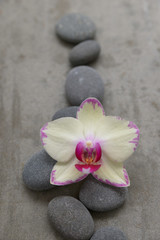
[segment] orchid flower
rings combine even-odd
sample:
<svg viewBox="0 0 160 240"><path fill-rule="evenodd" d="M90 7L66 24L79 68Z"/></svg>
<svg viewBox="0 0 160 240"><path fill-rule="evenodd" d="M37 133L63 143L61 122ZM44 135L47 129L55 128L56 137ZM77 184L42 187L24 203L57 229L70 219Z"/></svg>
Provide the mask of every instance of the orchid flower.
<svg viewBox="0 0 160 240"><path fill-rule="evenodd" d="M65 185L77 182L87 177L88 174L92 174L95 178L104 183L118 187L126 187L130 185L129 177L126 170L123 166L123 162L134 152L138 144L139 138L139 130L134 123L121 119L120 117L106 116L103 108L100 102L95 98L88 98L81 104L77 113L77 118L67 117L55 120L44 125L41 129L41 140L44 148L51 157L57 160L57 163L55 164L51 173L50 183L54 185Z"/></svg>

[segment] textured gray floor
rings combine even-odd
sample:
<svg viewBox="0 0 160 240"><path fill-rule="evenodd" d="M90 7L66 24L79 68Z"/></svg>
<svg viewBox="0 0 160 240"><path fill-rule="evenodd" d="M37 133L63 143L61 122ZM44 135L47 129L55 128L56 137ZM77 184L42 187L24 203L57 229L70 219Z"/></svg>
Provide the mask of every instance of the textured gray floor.
<svg viewBox="0 0 160 240"><path fill-rule="evenodd" d="M131 180L128 199L124 206L118 210L108 213L93 213L96 229L102 226L111 225L117 226L125 232L129 240L160 240L160 234L160 119L160 0L87 0L83 1L75 0L0 0L0 148L1 152L0 165L1 170L0 177L0 240L62 240L52 228L47 218L47 204L55 196L65 194L77 195L79 184L42 193L33 192L25 188L21 177L23 166L31 155L41 148L39 137L39 130L42 125L49 120L55 111L67 105L64 89L65 77L70 68L68 61L68 55L71 47L59 41L54 34L54 27L56 22L63 14L80 11L93 19L98 27L97 38L102 48L102 53L98 62L93 65L99 72L105 81L105 97L104 106L108 115L117 115L127 119L135 121L141 130L141 141L137 152L125 163Z"/></svg>

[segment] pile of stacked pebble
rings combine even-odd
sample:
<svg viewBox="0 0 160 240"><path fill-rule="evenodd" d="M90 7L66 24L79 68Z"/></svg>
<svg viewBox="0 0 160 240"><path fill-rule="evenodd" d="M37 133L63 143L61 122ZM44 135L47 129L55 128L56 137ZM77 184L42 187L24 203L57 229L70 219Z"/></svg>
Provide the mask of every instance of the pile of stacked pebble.
<svg viewBox="0 0 160 240"><path fill-rule="evenodd" d="M110 211L119 207L123 204L127 196L127 188L118 188L104 184L90 176L85 180L84 180L79 193L79 200L69 196L62 196L54 198L49 204L48 209L48 215L55 228L65 239L76 240L127 240L122 231L113 227L104 227L98 230L94 234L94 223L91 215L88 210L100 212ZM92 20L81 14L76 13L63 16L56 25L56 33L61 39L70 43L77 44L70 52L69 60L74 67L68 74L65 86L66 96L71 106L60 110L54 114L51 121L63 117L76 117L77 110L82 101L89 97L95 97L102 102L104 94L104 83L100 76L95 69L84 65L92 62L96 60L100 53L100 46L94 39L96 28ZM56 187L50 184L50 173L56 161L49 156L43 149L41 151L33 155L31 158L26 164L23 171L23 180L26 186L31 189L37 191L49 190Z"/></svg>

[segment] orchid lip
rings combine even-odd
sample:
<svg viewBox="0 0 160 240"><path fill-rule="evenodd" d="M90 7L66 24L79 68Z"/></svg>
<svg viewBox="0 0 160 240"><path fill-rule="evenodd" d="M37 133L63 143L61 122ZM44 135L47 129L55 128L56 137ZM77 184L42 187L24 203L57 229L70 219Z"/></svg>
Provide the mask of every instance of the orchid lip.
<svg viewBox="0 0 160 240"><path fill-rule="evenodd" d="M95 143L90 140L85 141L87 142L79 142L76 147L75 154L78 160L82 162L86 165L95 165L101 158L102 153L101 148L99 143Z"/></svg>
<svg viewBox="0 0 160 240"><path fill-rule="evenodd" d="M101 166L101 164L94 165L76 164L75 166L77 170L86 174L92 173L98 170Z"/></svg>

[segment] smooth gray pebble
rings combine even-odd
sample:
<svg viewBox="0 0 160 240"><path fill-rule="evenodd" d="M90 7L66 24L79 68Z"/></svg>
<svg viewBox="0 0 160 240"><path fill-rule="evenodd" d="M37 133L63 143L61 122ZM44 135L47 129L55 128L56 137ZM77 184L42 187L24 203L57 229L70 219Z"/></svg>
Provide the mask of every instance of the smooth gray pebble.
<svg viewBox="0 0 160 240"><path fill-rule="evenodd" d="M92 20L88 17L82 14L78 13L72 13L64 16L57 22L56 27L56 32L59 37L63 40L72 43L78 43L85 40L89 39L93 39L95 35L96 29L95 25Z"/></svg>
<svg viewBox="0 0 160 240"><path fill-rule="evenodd" d="M81 202L74 198L69 196L61 196L55 198L49 203L48 208L48 214L49 218L52 223L53 226L65 239L70 240L89 240L92 235L94 231L94 223L92 217L89 212L86 208Z"/></svg>
<svg viewBox="0 0 160 240"><path fill-rule="evenodd" d="M28 161L25 165L23 171L22 175L24 183L28 188L36 191L40 191L52 189L55 186L50 184L50 175L53 167L56 162L56 161L49 156L45 151L44 149L34 154Z"/></svg>
<svg viewBox="0 0 160 240"><path fill-rule="evenodd" d="M104 227L100 229L95 232L93 236L92 236L90 240L127 240L125 236L122 231L114 227Z"/></svg>
<svg viewBox="0 0 160 240"><path fill-rule="evenodd" d="M73 66L84 65L88 64L94 61L98 58L100 51L100 45L94 40L89 40L82 42L77 45L71 50L69 58L70 61Z"/></svg>
<svg viewBox="0 0 160 240"><path fill-rule="evenodd" d="M59 110L53 115L52 120L52 121L63 117L71 117L76 118L77 112L79 107L75 106L70 106L72 107L67 107Z"/></svg>
<svg viewBox="0 0 160 240"><path fill-rule="evenodd" d="M101 101L102 102L103 101L104 91L104 84L102 79L98 72L94 69L90 67L86 66L80 66L74 68L68 73L65 85L66 95L67 98L70 104L76 106L80 105L82 101L89 97L94 97Z"/></svg>
<svg viewBox="0 0 160 240"><path fill-rule="evenodd" d="M79 194L79 198L80 200L88 209L99 212L109 211L117 208L121 206L124 202L127 196L128 189L126 188L121 187L121 188L108 185L97 180L93 177L90 175L84 182L81 187Z"/></svg>

